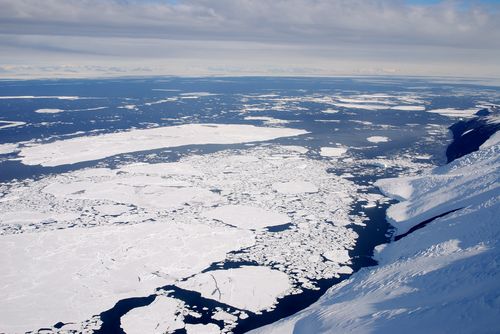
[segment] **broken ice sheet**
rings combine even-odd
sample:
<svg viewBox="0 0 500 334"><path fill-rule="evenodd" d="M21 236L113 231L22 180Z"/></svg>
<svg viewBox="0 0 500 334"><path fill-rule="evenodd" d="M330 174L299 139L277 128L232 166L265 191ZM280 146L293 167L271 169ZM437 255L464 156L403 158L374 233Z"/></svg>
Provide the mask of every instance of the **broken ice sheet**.
<svg viewBox="0 0 500 334"><path fill-rule="evenodd" d="M74 228L42 232L5 235L0 238L0 258L2 270L0 274L0 299L4 301L0 305L0 332L22 332L47 326L59 322L69 322L82 321L112 307L118 300L134 296L149 295L157 287L172 283L180 278L195 274L213 262L224 259L226 252L253 245L252 233L243 230L209 226L192 222L178 223L157 222L129 225L115 225L90 228Z"/></svg>
<svg viewBox="0 0 500 334"><path fill-rule="evenodd" d="M317 279L333 277L350 269L345 253L331 254L328 258L320 256L332 249L349 250L354 247L358 235L348 226L354 222L349 213L354 202L357 186L350 181L327 172L331 161L309 159L303 155L304 150L273 145L236 150L226 150L211 154L187 156L175 163L123 165L117 169L93 168L45 177L36 181L12 182L4 188L10 199L0 203L0 212L4 214L48 208L55 214L73 213L77 216L46 225L35 220L29 223L31 230L15 230L8 224L0 224L3 266L11 269L0 273L0 281L10 283L0 290L0 299L10 301L1 306L2 330L9 332L14 328L28 330L52 325L57 322L81 322L109 308L120 299L148 294L154 289L200 273L214 262L229 261L254 263L280 277L294 287L308 287ZM274 232L235 225L205 217L206 213L221 207L250 207L270 213L291 224L290 229ZM229 299L231 303L253 310L270 307L279 295L294 292L284 282L275 292L255 291L264 294L259 305L244 305L234 292ZM50 306L42 309L28 301L34 299ZM288 185L286 195L275 188L278 184ZM77 300L78 310L66 305ZM289 182L301 186L291 192ZM219 274L223 281L228 273ZM196 197L188 193L198 190Z"/></svg>

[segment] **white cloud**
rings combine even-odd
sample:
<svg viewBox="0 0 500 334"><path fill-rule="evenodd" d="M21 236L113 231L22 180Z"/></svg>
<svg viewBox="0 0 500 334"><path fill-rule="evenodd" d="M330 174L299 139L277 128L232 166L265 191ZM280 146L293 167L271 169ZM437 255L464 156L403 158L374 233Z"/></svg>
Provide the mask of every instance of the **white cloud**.
<svg viewBox="0 0 500 334"><path fill-rule="evenodd" d="M19 66L51 66L72 63L75 70L82 74L81 66L121 69L111 73L135 73L131 68L147 68L160 74L205 74L231 72L264 74L268 73L351 74L373 74L391 72L409 74L500 75L500 66L496 60L500 57L500 6L476 3L466 7L458 1L447 1L433 6L409 5L402 0L286 0L265 1L261 0L188 0L173 2L153 1L83 0L48 0L41 4L33 0L0 0L0 42L3 48L0 63L12 66L7 73L20 73Z"/></svg>

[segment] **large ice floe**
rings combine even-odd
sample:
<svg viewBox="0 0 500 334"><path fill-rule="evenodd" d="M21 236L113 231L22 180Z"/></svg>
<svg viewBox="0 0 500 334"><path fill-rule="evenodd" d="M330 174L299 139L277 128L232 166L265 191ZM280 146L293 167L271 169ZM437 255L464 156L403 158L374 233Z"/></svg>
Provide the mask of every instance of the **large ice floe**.
<svg viewBox="0 0 500 334"><path fill-rule="evenodd" d="M376 268L364 268L347 280L333 287L312 306L289 318L255 331L255 333L396 333L494 333L499 331L498 323L500 292L499 244L500 190L500 146L495 136L479 150L421 176L384 180L377 183L384 192L401 201L389 209L388 216L396 228L396 241L376 248L375 258L380 262Z"/></svg>
<svg viewBox="0 0 500 334"><path fill-rule="evenodd" d="M363 197L370 198L371 194L356 194L357 186L349 180L327 172L330 162L306 158L307 149L295 146L263 145L252 148L220 151L216 153L187 156L176 162L119 164L115 169L94 167L44 177L36 180L11 181L0 186L0 264L3 269L0 273L0 332L15 333L51 327L60 321L65 324L61 330L85 331L100 327L98 315L122 299L158 294L153 304L133 309L122 317L120 325L132 334L155 323L153 331L169 331L183 327L189 332L233 328L237 318L272 310L279 298L314 287L317 280L352 272L348 252L354 247L357 237L350 224L362 224L362 218L349 215L353 203ZM166 286L198 292L204 297L234 309L225 315L222 309L210 310L214 323L206 325L187 322L186 314L197 315L191 304L171 292ZM276 136L275 129L269 132L252 127L258 134L245 136L240 126L237 138L251 141ZM212 263L233 262L234 268L225 269ZM278 134L301 134L299 130L286 130ZM44 150L38 161L50 163ZM206 127L212 131L233 129L221 127Z"/></svg>
<svg viewBox="0 0 500 334"><path fill-rule="evenodd" d="M185 125L126 131L100 135L79 137L42 144L37 144L22 148L20 154L23 163L29 165L55 166L86 161L96 160L124 153L200 144L231 144L260 141L265 141L283 137L305 134L304 130L281 128L257 127L249 125L227 124L187 124Z"/></svg>
<svg viewBox="0 0 500 334"><path fill-rule="evenodd" d="M240 268L223 270L217 270L196 275L186 281L179 283L179 287L190 290L200 292L203 297L215 299L219 301L243 310L247 310L255 313L273 306L276 302L276 298L285 294L291 287L288 277L285 273L260 266L244 266Z"/></svg>
<svg viewBox="0 0 500 334"><path fill-rule="evenodd" d="M468 118L473 117L478 110L478 108L461 109L453 108L442 108L438 109L435 109L427 110L427 112L432 113L434 113L449 117L464 118Z"/></svg>

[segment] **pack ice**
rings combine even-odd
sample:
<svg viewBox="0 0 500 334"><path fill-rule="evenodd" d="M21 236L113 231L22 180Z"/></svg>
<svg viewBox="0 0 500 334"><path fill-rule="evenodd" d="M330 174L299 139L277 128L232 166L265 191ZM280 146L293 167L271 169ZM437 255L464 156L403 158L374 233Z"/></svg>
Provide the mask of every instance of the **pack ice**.
<svg viewBox="0 0 500 334"><path fill-rule="evenodd" d="M492 137L481 149L421 176L378 181L378 185L384 192L401 201L389 208L388 217L397 230L395 234L403 237L397 241L377 247L375 258L380 262L377 267L363 269L347 280L333 287L312 306L291 317L253 332L258 333L387 333L493 333L499 330L500 271L498 260L500 253L498 236L500 232L500 146L497 135ZM426 226L405 236L404 234L423 221L429 221Z"/></svg>
<svg viewBox="0 0 500 334"><path fill-rule="evenodd" d="M267 145L238 150L225 150L210 154L187 156L176 162L125 164L112 169L94 167L49 176L36 180L13 181L0 186L0 264L3 269L0 276L0 332L15 333L51 327L58 322L72 323L71 327L84 332L92 319L122 299L159 293L157 301L149 306L132 310L121 319L121 326L133 334L139 328L150 328L150 321L157 321L159 329L215 330L216 324L205 327L185 323L182 315L188 312L182 300L163 296L157 289L167 285L175 285L188 290L198 291L208 298L233 306L243 312L261 312L272 308L280 297L313 287L315 279L332 277L351 271L348 251L354 247L357 235L349 225L361 222L347 214L356 198L356 185L350 181L326 172L330 162L310 159L304 154L307 150L291 146ZM256 264L224 271L220 269L202 272L212 264L225 260ZM289 228L273 232L268 228L283 224ZM174 315L168 321L160 316L161 312ZM220 310L213 310L213 319L221 318ZM219 290L213 294L215 280ZM224 319L235 318L225 314Z"/></svg>

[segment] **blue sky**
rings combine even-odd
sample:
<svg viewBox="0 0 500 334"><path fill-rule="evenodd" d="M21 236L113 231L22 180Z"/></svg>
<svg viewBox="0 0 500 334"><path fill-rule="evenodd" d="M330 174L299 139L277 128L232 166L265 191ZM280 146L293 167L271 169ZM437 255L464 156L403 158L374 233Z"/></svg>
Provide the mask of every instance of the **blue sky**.
<svg viewBox="0 0 500 334"><path fill-rule="evenodd" d="M423 0L157 0L54 0L43 2L32 0L0 0L0 77L15 76L66 76L170 74L179 75L257 74L276 75L320 75L387 74L484 76L500 76L500 13L500 0L443 1Z"/></svg>

